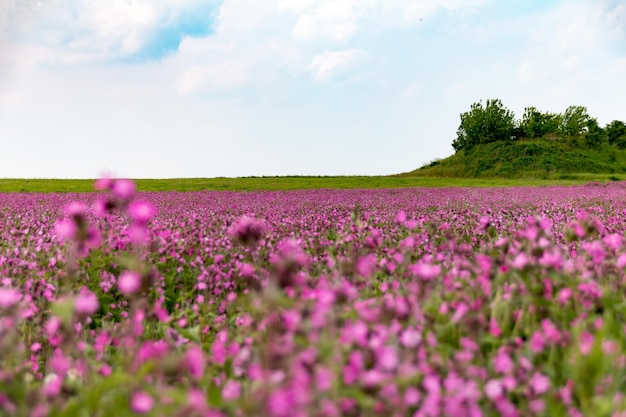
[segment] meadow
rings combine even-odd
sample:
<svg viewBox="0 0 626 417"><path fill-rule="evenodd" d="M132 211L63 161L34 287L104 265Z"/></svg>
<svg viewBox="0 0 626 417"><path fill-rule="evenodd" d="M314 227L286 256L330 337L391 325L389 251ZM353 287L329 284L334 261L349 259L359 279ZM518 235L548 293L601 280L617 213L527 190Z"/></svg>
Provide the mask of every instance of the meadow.
<svg viewBox="0 0 626 417"><path fill-rule="evenodd" d="M133 181L100 179L91 193L0 193L0 414L11 416L276 416L418 416L626 416L626 241L626 185L620 182L565 186L475 188L321 189L286 191L256 191L138 192Z"/></svg>
<svg viewBox="0 0 626 417"><path fill-rule="evenodd" d="M143 191L259 191L263 190L272 191L312 189L364 189L434 187L487 187L577 185L589 182L601 182L622 180L622 176L587 173L568 174L555 178L543 178L539 175L510 178L468 178L444 176L432 176L428 173L420 171L389 176L303 176L218 178L135 179L138 188ZM85 179L0 179L0 192L64 192L64 193L93 191L93 180Z"/></svg>

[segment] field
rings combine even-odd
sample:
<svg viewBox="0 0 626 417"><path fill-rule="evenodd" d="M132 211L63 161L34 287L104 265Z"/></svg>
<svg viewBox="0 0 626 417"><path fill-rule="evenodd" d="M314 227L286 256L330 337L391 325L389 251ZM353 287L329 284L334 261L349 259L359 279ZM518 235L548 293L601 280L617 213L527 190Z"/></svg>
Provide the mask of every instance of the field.
<svg viewBox="0 0 626 417"><path fill-rule="evenodd" d="M269 191L136 192L133 181L100 179L91 193L0 193L0 414L12 416L266 416L281 417L304 416L626 416L626 274L626 185L620 182L567 186L475 188L426 188L372 189Z"/></svg>
<svg viewBox="0 0 626 417"><path fill-rule="evenodd" d="M237 191L323 189L350 189L361 188L370 189L420 187L493 187L567 185L583 184L589 182L603 182L622 178L612 175L583 173L565 175L559 179L543 179L539 177L507 178L459 178L428 176L420 176L418 172L388 176L332 176L310 177L304 176L282 177L205 178L157 179L141 179L135 180L138 188L143 191ZM0 192L88 192L93 190L93 180L83 179L0 179Z"/></svg>

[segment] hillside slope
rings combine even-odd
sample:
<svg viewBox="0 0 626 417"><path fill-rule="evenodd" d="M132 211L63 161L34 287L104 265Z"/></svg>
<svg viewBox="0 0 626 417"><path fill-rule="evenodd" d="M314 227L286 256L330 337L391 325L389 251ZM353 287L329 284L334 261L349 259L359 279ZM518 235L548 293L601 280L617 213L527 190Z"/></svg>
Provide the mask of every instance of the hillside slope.
<svg viewBox="0 0 626 417"><path fill-rule="evenodd" d="M565 178L577 174L626 174L626 151L606 144L598 148L591 148L569 141L535 139L509 142L500 141L477 146L469 150L461 150L447 158L434 161L418 169L402 175L413 176L454 177L467 178L488 178L492 177L513 178Z"/></svg>

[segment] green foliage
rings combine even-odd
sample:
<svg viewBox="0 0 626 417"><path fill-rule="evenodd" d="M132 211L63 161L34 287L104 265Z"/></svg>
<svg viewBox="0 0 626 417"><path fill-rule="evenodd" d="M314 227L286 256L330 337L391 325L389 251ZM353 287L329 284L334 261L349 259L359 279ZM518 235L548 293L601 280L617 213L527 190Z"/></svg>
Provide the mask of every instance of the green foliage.
<svg viewBox="0 0 626 417"><path fill-rule="evenodd" d="M626 149L626 123L619 120L615 120L608 124L605 129L608 142L612 145L614 145L620 149Z"/></svg>
<svg viewBox="0 0 626 417"><path fill-rule="evenodd" d="M462 150L450 157L442 160L435 166L428 166L414 172L417 175L443 177L486 178L534 178L572 180L607 180L607 173L617 178L614 174L625 172L626 162L626 151L618 149L608 144L607 140L602 140L597 144L589 141L593 136L586 135L584 139L576 142L540 139L529 139L510 142L503 141L477 146L469 152Z"/></svg>
<svg viewBox="0 0 626 417"><path fill-rule="evenodd" d="M527 107L524 112L522 119L519 124L519 129L523 137L530 138L540 138L549 135L558 135L561 124L561 115L559 114L547 112L543 113L539 111L534 107Z"/></svg>
<svg viewBox="0 0 626 417"><path fill-rule="evenodd" d="M457 138L453 141L452 145L456 152L462 149L469 150L475 146L481 144L491 143L497 141L511 140L512 135L515 127L515 117L513 112L505 108L500 99L487 100L484 107L481 102L475 103L471 106L471 111L460 114L461 123L457 131Z"/></svg>
<svg viewBox="0 0 626 417"><path fill-rule="evenodd" d="M587 127L590 120L591 119L587 111L587 108L583 106L569 106L561 117L560 135L565 136L579 136L586 132Z"/></svg>
<svg viewBox="0 0 626 417"><path fill-rule="evenodd" d="M594 148L599 149L606 140L606 134L605 130L601 128L595 118L590 118L587 122L587 130L585 134L585 139L587 144L590 148Z"/></svg>

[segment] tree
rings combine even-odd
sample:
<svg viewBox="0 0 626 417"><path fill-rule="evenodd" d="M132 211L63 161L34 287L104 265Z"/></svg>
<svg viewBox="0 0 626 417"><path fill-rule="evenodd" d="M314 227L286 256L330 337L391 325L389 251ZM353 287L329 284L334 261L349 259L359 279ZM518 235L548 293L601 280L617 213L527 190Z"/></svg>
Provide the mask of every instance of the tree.
<svg viewBox="0 0 626 417"><path fill-rule="evenodd" d="M561 119L560 133L564 136L567 137L579 136L586 132L590 118L586 107L582 106L569 106L566 110Z"/></svg>
<svg viewBox="0 0 626 417"><path fill-rule="evenodd" d="M534 107L527 107L524 112L519 128L524 137L531 138L540 138L549 135L554 135L558 134L561 121L561 115L553 113L543 113L539 111Z"/></svg>
<svg viewBox="0 0 626 417"><path fill-rule="evenodd" d="M604 129L600 127L596 119L594 118L589 118L586 128L585 137L586 142L589 147L599 149L606 140L606 133Z"/></svg>
<svg viewBox="0 0 626 417"><path fill-rule="evenodd" d="M606 125L605 130L607 136L608 142L612 145L614 145L620 149L626 149L626 125L623 121L617 120L613 120L610 124Z"/></svg>
<svg viewBox="0 0 626 417"><path fill-rule="evenodd" d="M456 152L462 149L470 150L476 145L494 142L503 140L510 141L515 127L515 117L513 112L505 108L499 99L486 100L485 106L480 102L472 104L471 110L460 115L461 122L457 132L457 138L451 143Z"/></svg>

